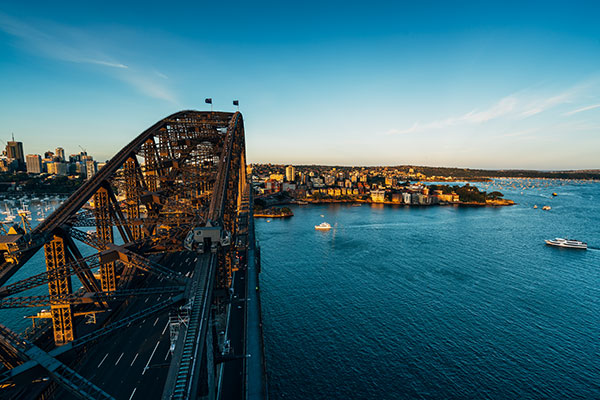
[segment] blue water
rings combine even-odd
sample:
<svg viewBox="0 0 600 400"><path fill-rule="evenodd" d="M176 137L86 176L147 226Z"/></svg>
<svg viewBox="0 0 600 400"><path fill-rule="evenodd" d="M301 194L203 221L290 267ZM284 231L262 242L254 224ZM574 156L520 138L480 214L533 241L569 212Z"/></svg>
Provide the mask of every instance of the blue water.
<svg viewBox="0 0 600 400"><path fill-rule="evenodd" d="M33 200L25 196L16 199L0 200L0 211L4 211L10 209L12 214L16 216L18 208L22 208L23 203L28 205L32 217L29 223L33 229L40 223L37 219L41 217L47 217L65 201L67 197L53 197L47 200L39 199ZM0 310L0 323L17 332L21 332L32 326L32 320L23 317L36 315L42 309L50 307L39 307L4 309ZM7 285L18 281L46 271L45 257L43 246L38 252L9 279ZM16 296L35 296L48 294L48 287L46 285L33 288L15 295ZM95 253L94 249L82 244L78 246L84 257ZM73 275L72 280L73 291L79 289L81 284L77 277ZM13 223L22 224L19 217L14 219ZM87 232L90 228L78 228ZM2 218L6 218L3 214ZM117 241L121 238L117 237Z"/></svg>
<svg viewBox="0 0 600 400"><path fill-rule="evenodd" d="M271 398L276 399L327 399L358 398L400 399L564 399L569 398L600 399L600 249L582 251L552 248L543 244L544 238L569 237L587 241L591 247L600 248L600 183L576 183L535 181L536 189L507 188L504 180L495 187L519 204L511 207L496 208L347 206L343 205L300 206L293 209L295 216L284 220L256 220L256 228L262 251L261 283L265 340ZM334 226L329 232L315 231L314 226L325 220ZM541 211L542 205L551 205L552 211Z"/></svg>

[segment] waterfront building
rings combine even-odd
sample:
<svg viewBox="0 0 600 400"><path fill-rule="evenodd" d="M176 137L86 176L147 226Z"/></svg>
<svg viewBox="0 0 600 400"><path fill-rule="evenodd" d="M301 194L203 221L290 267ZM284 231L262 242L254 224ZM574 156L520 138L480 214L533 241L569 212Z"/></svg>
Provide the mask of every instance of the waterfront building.
<svg viewBox="0 0 600 400"><path fill-rule="evenodd" d="M385 190L371 190L370 194L371 196L371 200L376 203L383 203L385 200Z"/></svg>
<svg viewBox="0 0 600 400"><path fill-rule="evenodd" d="M411 193L407 192L403 192L402 195L402 202L405 204L411 204Z"/></svg>
<svg viewBox="0 0 600 400"><path fill-rule="evenodd" d="M286 169L286 180L289 182L294 182L296 175L295 177L296 172L294 167L290 165Z"/></svg>
<svg viewBox="0 0 600 400"><path fill-rule="evenodd" d="M26 156L26 163L27 171L28 173L39 174L43 172L42 161L41 156L37 154L30 154Z"/></svg>

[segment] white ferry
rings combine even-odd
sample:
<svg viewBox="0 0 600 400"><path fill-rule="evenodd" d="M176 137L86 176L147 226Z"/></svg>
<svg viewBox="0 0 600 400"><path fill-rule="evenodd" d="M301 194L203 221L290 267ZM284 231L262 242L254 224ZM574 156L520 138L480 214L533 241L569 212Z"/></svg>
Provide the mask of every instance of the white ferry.
<svg viewBox="0 0 600 400"><path fill-rule="evenodd" d="M315 229L318 230L327 230L331 229L331 225L329 224L330 223L324 222L320 224L315 226Z"/></svg>
<svg viewBox="0 0 600 400"><path fill-rule="evenodd" d="M582 249L586 250L587 248L587 243L581 242L582 241L560 238L556 238L553 240L545 240L545 244L558 247L572 248L577 249Z"/></svg>

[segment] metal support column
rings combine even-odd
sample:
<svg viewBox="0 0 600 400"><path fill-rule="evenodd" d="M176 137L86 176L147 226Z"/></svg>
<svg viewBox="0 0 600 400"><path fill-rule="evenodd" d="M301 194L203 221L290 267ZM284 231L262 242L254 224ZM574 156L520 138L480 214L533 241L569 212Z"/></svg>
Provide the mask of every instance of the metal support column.
<svg viewBox="0 0 600 400"><path fill-rule="evenodd" d="M106 243L114 243L113 230L110 215L109 195L107 189L101 186L94 195L94 211L96 223L96 228L97 236ZM117 287L116 283L115 262L111 262L102 265L100 270L101 274L101 285L103 291L115 291Z"/></svg>
<svg viewBox="0 0 600 400"><path fill-rule="evenodd" d="M50 277L49 284L48 282L50 296L61 295L68 295L72 293L72 289L70 276L66 270L66 258L64 241L61 237L55 236L52 240L44 245L47 271ZM71 305L66 304L62 305L51 305L51 311L55 344L61 345L74 340L72 313Z"/></svg>
<svg viewBox="0 0 600 400"><path fill-rule="evenodd" d="M142 233L139 221L140 216L139 199L139 193L137 183L137 164L135 158L129 158L125 163L124 168L125 188L127 207L127 218L133 238L133 240L137 240L142 237Z"/></svg>

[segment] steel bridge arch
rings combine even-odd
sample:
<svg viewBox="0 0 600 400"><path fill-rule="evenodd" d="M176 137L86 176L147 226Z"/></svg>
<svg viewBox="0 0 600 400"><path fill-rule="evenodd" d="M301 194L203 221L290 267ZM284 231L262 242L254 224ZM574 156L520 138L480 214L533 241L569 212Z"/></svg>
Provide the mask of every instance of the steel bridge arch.
<svg viewBox="0 0 600 400"><path fill-rule="evenodd" d="M184 110L161 119L126 145L49 216L20 241L17 249L3 254L5 259L0 266L0 307L26 307L32 304L32 297L10 297L15 294L43 284L49 284L49 295L36 297L36 305L47 304L51 309L55 345L59 346L46 352L29 343L26 354L16 334L4 326L0 331L0 359L10 370L0 377L0 383L11 378L11 370L20 372L36 366L53 364L52 354L61 355L74 346L60 346L90 342L77 339L74 319L76 307L81 304L106 309L107 302L120 300L138 294L172 292L176 286L178 294L160 307L169 307L190 297L189 280L185 289L186 278L150 259L146 255L180 248L184 237L191 228L210 222L221 226L235 238L237 226L236 221L247 185L244 123L242 113L210 112ZM235 246L217 249L216 270L209 285L220 292L230 287ZM9 279L43 247L45 252L46 272L5 286ZM165 288L134 289L132 285L140 271L153 272L170 281ZM97 389L77 375L76 383L52 369L51 374L59 383L74 393L77 385ZM99 252L94 256L83 256L75 242L96 248ZM72 291L71 275L77 275L84 290ZM97 232L93 236L76 228L84 226L95 227ZM115 228L124 244L116 244ZM125 325L118 321L113 324L117 330ZM92 270L99 268L100 282ZM111 332L105 327L96 336ZM152 313L162 309L154 307ZM42 357L36 361L35 353Z"/></svg>

